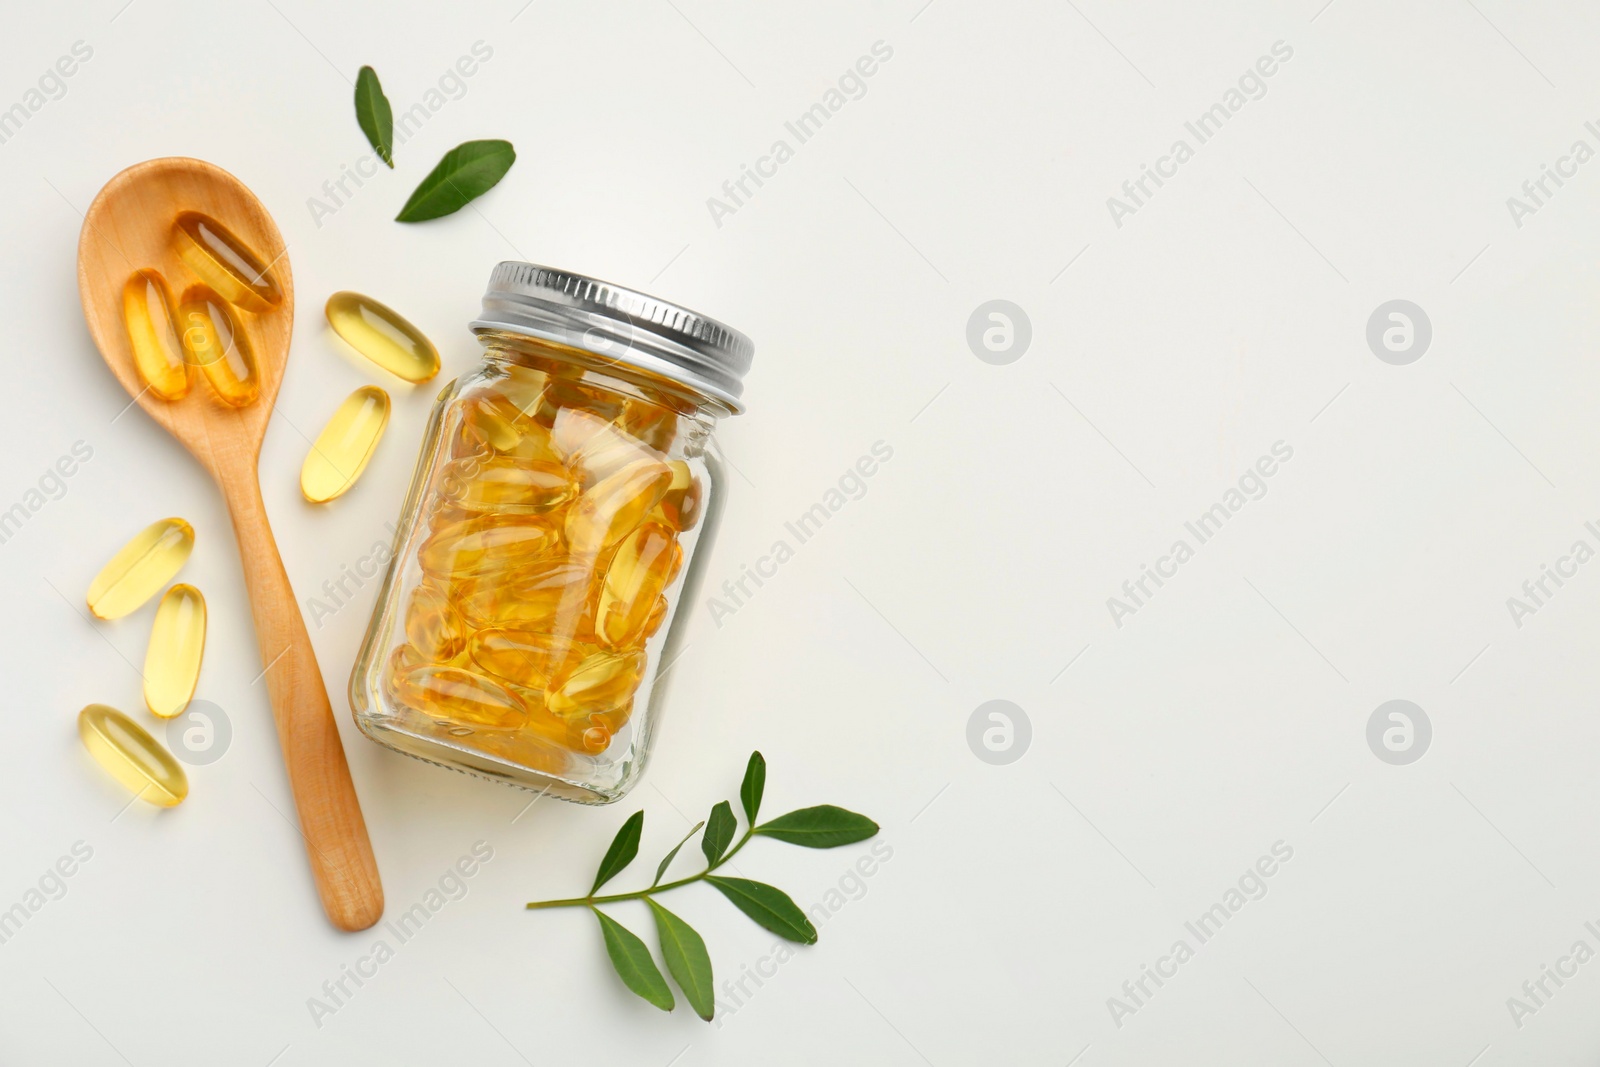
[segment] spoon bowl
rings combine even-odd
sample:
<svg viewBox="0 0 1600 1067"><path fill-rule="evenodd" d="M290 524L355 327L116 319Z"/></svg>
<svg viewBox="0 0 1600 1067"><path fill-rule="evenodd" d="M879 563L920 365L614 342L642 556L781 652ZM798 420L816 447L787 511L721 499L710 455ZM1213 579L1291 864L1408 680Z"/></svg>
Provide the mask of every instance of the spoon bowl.
<svg viewBox="0 0 1600 1067"><path fill-rule="evenodd" d="M285 243L271 216L247 187L221 168L193 158L162 158L134 165L114 177L99 193L85 216L77 254L80 295L89 331L109 368L139 405L187 449L213 477L228 506L243 563L269 697L316 885L329 918L342 930L366 930L382 916L383 896L372 851L324 684L298 606L269 527L258 481L259 452L287 362L293 319L293 286ZM172 402L146 388L137 372L123 314L123 286L137 269L158 269L177 298L195 279L173 244L173 221L181 211L197 211L216 219L266 262L283 292L282 303L259 314L231 309L256 358L260 396L242 409L224 404L194 367L188 394Z"/></svg>

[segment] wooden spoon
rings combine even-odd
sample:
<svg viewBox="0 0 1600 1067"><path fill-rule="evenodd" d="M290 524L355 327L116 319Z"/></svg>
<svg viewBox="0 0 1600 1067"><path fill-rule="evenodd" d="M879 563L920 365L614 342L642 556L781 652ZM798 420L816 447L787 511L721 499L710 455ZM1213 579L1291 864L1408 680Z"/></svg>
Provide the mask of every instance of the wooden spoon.
<svg viewBox="0 0 1600 1067"><path fill-rule="evenodd" d="M293 288L284 241L268 212L242 182L214 165L190 158L162 158L130 166L107 183L88 210L80 236L78 270L81 301L90 332L108 366L139 405L192 453L220 487L232 518L248 588L269 697L316 885L330 920L342 930L367 929L381 917L384 894L328 697L299 608L270 530L259 486L258 461L262 441L284 374L293 320ZM195 369L189 394L172 403L147 390L136 372L122 312L122 289L134 270L155 268L167 279L175 298L195 279L178 256L171 234L174 217L186 209L201 212L219 221L266 261L284 291L282 304L258 315L235 308L235 315L257 358L261 397L244 409L225 406Z"/></svg>

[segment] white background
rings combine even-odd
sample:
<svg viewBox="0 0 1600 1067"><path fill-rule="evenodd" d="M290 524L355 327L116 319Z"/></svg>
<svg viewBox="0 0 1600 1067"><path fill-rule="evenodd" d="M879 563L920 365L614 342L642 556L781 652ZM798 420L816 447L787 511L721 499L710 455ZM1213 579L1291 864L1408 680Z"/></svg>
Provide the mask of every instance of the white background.
<svg viewBox="0 0 1600 1067"><path fill-rule="evenodd" d="M0 396L0 510L18 501L79 440L94 457L0 549L7 735L0 749L0 909L11 906L78 840L94 857L0 949L0 1062L88 1064L536 1063L667 1064L1588 1064L1600 1053L1600 962L1589 962L1518 1026L1506 1001L1600 922L1594 651L1600 625L1600 564L1589 564L1518 628L1505 602L1600 519L1598 162L1587 165L1519 228L1505 202L1598 119L1597 13L1583 5L1440 0L1193 4L877 2L408 5L112 0L88 5L9 5L0 42L0 109L81 40L94 55L0 150L6 388ZM377 582L314 630L394 917L482 839L495 858L320 1028L306 1003L381 936L336 934L320 914L294 827L227 516L197 464L125 399L83 328L73 268L81 212L113 173L144 158L184 154L215 161L255 189L286 233L300 321L260 474L285 561L303 600L389 537L437 384L393 391L395 419L362 483L330 507L307 506L296 484L307 441L347 393L381 374L339 348L319 314L328 293L350 287L392 303L439 342L449 379L478 359L466 326L495 261L531 259L630 284L724 318L757 340L746 414L723 426L724 450L739 469L709 578L734 578L880 439L894 451L866 488L720 628L700 603L651 772L627 800L600 810L544 801L391 754L357 735L343 695ZM523 901L582 892L615 827L642 805L648 812L639 880L687 826L735 789L748 752L769 757L768 810L832 801L875 816L893 856L821 925L821 938L711 1025L634 999L608 969L592 919L576 911L524 913ZM102 700L142 717L139 671L154 605L112 625L87 621L80 598L99 565L134 531L167 514L189 518L199 542L182 575L207 593L212 620L200 696L227 710L234 740L176 811L132 806L78 744L76 710ZM317 226L306 202L365 153L348 80L372 63L399 113L480 41L494 54L380 174ZM1279 40L1294 50L1255 99L1120 228L1105 204ZM1136 614L1117 627L1105 603L1280 440L1294 458ZM486 136L515 142L517 165L473 210L416 227L390 221L413 186L454 143ZM717 226L707 200L881 39L894 56L751 200ZM1107 1005L1280 840L1294 858L1120 1027ZM819 853L758 841L737 862L808 906L827 899L867 846ZM699 887L671 902L705 934L721 978L761 965L775 939ZM1373 709L1396 697L1417 702L1433 722L1432 747L1408 767L1379 761L1364 734ZM1426 309L1434 341L1411 366L1380 363L1364 341L1368 315L1395 297ZM982 363L964 339L969 314L994 297L1026 309L1034 340L1012 365ZM1020 761L993 767L968 749L968 716L989 699L1016 701L1033 723ZM647 932L643 907L619 907L618 918Z"/></svg>

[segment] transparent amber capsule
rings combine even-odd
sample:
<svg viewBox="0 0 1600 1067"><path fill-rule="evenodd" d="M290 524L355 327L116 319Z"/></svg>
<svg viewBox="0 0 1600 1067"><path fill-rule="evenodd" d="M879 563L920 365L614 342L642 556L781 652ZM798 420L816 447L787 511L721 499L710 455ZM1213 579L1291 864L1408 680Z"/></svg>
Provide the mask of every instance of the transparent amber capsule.
<svg viewBox="0 0 1600 1067"><path fill-rule="evenodd" d="M605 574L598 598L596 613L596 632L602 644L611 648L624 648L641 640L662 591L675 574L682 557L682 550L671 528L661 523L646 522L622 541Z"/></svg>
<svg viewBox="0 0 1600 1067"><path fill-rule="evenodd" d="M376 386L366 386L356 390L343 401L318 436L303 464L301 474L301 488L306 499L313 503L327 502L341 495L351 487L363 472L384 432L390 415L390 398L384 390Z"/></svg>
<svg viewBox="0 0 1600 1067"><path fill-rule="evenodd" d="M264 312L282 303L282 291L269 266L245 243L214 219L197 212L182 212L173 223L173 238L178 251L185 264L213 290L231 303L254 312Z"/></svg>
<svg viewBox="0 0 1600 1067"><path fill-rule="evenodd" d="M580 479L582 485L587 488L634 463L659 460L659 454L645 447L614 424L578 409L565 409L559 412L551 432L551 439Z"/></svg>
<svg viewBox="0 0 1600 1067"><path fill-rule="evenodd" d="M580 610L592 572L585 563L562 556L553 556L522 567L509 580L491 581L469 591L460 600L460 610L470 623L479 627L497 626L543 630L547 632L571 629L560 625L562 615L576 608Z"/></svg>
<svg viewBox="0 0 1600 1067"><path fill-rule="evenodd" d="M192 550L194 542L194 529L181 518L167 518L156 522L145 528L117 552L90 584L86 604L96 617L109 620L122 617L137 609L163 588L180 569Z"/></svg>
<svg viewBox="0 0 1600 1067"><path fill-rule="evenodd" d="M100 766L140 798L158 806L171 807L180 803L188 796L189 786L185 772L169 753L144 729L118 710L103 704L90 704L82 709L78 717L79 734L84 745Z"/></svg>
<svg viewBox="0 0 1600 1067"><path fill-rule="evenodd" d="M486 673L518 685L540 690L546 689L552 676L562 676L583 659L588 649L567 637L532 631L502 628L478 630L470 639L469 656Z"/></svg>
<svg viewBox="0 0 1600 1067"><path fill-rule="evenodd" d="M505 514L537 514L560 508L576 495L577 488L568 469L559 463L505 457L483 460L472 458L451 462L441 475L441 492L445 503L470 512Z"/></svg>
<svg viewBox="0 0 1600 1067"><path fill-rule="evenodd" d="M630 699L638 686L647 661L643 651L627 652L598 652L584 659L566 678L558 680L546 693L546 706L550 712L569 721L580 715L610 710Z"/></svg>
<svg viewBox="0 0 1600 1067"><path fill-rule="evenodd" d="M658 505L657 512L662 519L681 532L687 532L699 522L703 499L701 483L687 463L680 460L667 461L673 473L671 484Z"/></svg>
<svg viewBox="0 0 1600 1067"><path fill-rule="evenodd" d="M672 409L642 400L628 399L624 403L619 423L632 436L653 449L663 452L668 450L677 432L677 415Z"/></svg>
<svg viewBox="0 0 1600 1067"><path fill-rule="evenodd" d="M179 303L179 320L186 359L200 368L219 399L230 407L246 407L259 397L260 385L256 363L247 338L226 304L211 290L203 285L194 285L185 291Z"/></svg>
<svg viewBox="0 0 1600 1067"><path fill-rule="evenodd" d="M144 269L130 276L123 289L123 314L136 369L143 383L158 396L169 401L180 399L190 390L189 371L174 323L173 298L165 280L157 270Z"/></svg>
<svg viewBox="0 0 1600 1067"><path fill-rule="evenodd" d="M523 413L498 394L487 394L467 398L464 402L464 423L468 430L500 452L513 452L521 444L525 427Z"/></svg>
<svg viewBox="0 0 1600 1067"><path fill-rule="evenodd" d="M432 584L426 583L417 587L410 598L403 625L410 645L423 660L434 661L450 660L459 655L466 646L467 631L459 613L445 592Z"/></svg>
<svg viewBox="0 0 1600 1067"><path fill-rule="evenodd" d="M519 727L527 717L528 711L522 701L504 686L480 674L455 667L427 665L410 669L398 678L397 696L403 702L435 718L492 727Z"/></svg>
<svg viewBox="0 0 1600 1067"><path fill-rule="evenodd" d="M392 698L399 700L400 683L409 671L424 664L423 659L416 649L409 644L401 644L391 652L386 662L383 673L383 683L385 692Z"/></svg>
<svg viewBox="0 0 1600 1067"><path fill-rule="evenodd" d="M181 713L193 697L201 668L207 632L207 607L203 596L195 586L179 583L167 590L158 607L147 650L144 669L144 700L150 712L160 718L171 718Z"/></svg>
<svg viewBox="0 0 1600 1067"><path fill-rule="evenodd" d="M667 615L669 604L664 596L658 598L647 620L641 637L647 639L653 636L659 630Z"/></svg>
<svg viewBox="0 0 1600 1067"><path fill-rule="evenodd" d="M438 577L460 577L496 573L531 563L548 554L559 545L560 530L549 521L536 517L473 519L442 528L425 540L419 551L419 559L424 570Z"/></svg>
<svg viewBox="0 0 1600 1067"><path fill-rule="evenodd" d="M409 382L420 383L430 380L438 373L441 363L438 351L431 341L406 319L385 305L369 297L350 291L339 291L330 296L325 307L326 318L336 333L361 354L384 369Z"/></svg>
<svg viewBox="0 0 1600 1067"><path fill-rule="evenodd" d="M647 513L660 502L672 482L672 471L666 464L655 461L644 461L630 465L605 478L587 490L569 509L565 525L566 539L574 553L593 553L618 541L641 522Z"/></svg>

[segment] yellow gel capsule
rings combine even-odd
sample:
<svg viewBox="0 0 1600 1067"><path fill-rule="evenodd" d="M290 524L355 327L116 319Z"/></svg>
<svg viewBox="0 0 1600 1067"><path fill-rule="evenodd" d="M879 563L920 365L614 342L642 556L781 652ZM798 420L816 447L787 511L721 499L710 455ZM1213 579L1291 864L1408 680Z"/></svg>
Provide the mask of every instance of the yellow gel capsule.
<svg viewBox="0 0 1600 1067"><path fill-rule="evenodd" d="M398 678L398 697L405 703L435 718L492 727L513 727L521 725L527 716L527 709L521 700L504 686L482 675L459 668L429 665L411 669Z"/></svg>
<svg viewBox="0 0 1600 1067"><path fill-rule="evenodd" d="M582 608L592 571L582 562L558 556L536 561L520 569L506 580L485 582L483 588L473 589L460 599L460 609L469 622L478 627L499 626L564 633L571 628L561 626L563 611L574 613Z"/></svg>
<svg viewBox="0 0 1600 1067"><path fill-rule="evenodd" d="M86 604L96 617L109 620L122 617L137 609L168 584L189 556L194 544L194 530L188 523L178 518L167 518L156 522L145 528L116 553L90 584Z"/></svg>
<svg viewBox="0 0 1600 1067"><path fill-rule="evenodd" d="M642 635L645 640L658 632L667 615L669 605L667 599L663 596L658 598L646 622Z"/></svg>
<svg viewBox="0 0 1600 1067"><path fill-rule="evenodd" d="M581 715L609 711L630 699L638 686L647 661L644 652L598 652L586 658L566 677L550 688L546 694L546 706L551 713L570 721Z"/></svg>
<svg viewBox="0 0 1600 1067"><path fill-rule="evenodd" d="M410 644L423 660L438 661L450 660L457 656L466 645L467 633L458 611L444 592L431 584L423 584L413 591L406 613L404 629Z"/></svg>
<svg viewBox="0 0 1600 1067"><path fill-rule="evenodd" d="M230 407L246 407L259 397L260 386L256 363L247 338L225 303L211 290L202 284L186 289L179 303L179 320L186 360L199 366L219 399Z"/></svg>
<svg viewBox="0 0 1600 1067"><path fill-rule="evenodd" d="M282 302L282 291L270 269L253 250L217 221L199 212L182 212L173 224L173 240L184 263L213 290L231 303L254 312L268 311Z"/></svg>
<svg viewBox="0 0 1600 1067"><path fill-rule="evenodd" d="M643 445L614 424L581 410L565 409L559 412L551 433L551 439L587 488L622 469L637 462L659 460L659 454Z"/></svg>
<svg viewBox="0 0 1600 1067"><path fill-rule="evenodd" d="M661 592L675 574L683 552L669 526L647 521L624 539L605 573L596 608L596 632L602 644L612 648L623 648L641 640Z"/></svg>
<svg viewBox="0 0 1600 1067"><path fill-rule="evenodd" d="M432 342L407 320L382 303L355 292L341 291L333 294L327 301L325 312L328 322L339 336L364 356L384 369L409 382L420 383L428 381L438 373L441 364L438 352Z"/></svg>
<svg viewBox="0 0 1600 1067"><path fill-rule="evenodd" d="M169 753L144 729L118 710L103 704L89 704L78 715L78 728L82 742L101 767L142 799L161 807L177 806L188 795L189 787L185 772Z"/></svg>
<svg viewBox="0 0 1600 1067"><path fill-rule="evenodd" d="M144 700L151 713L161 718L172 718L181 713L192 699L201 669L207 629L207 608L203 595L194 586L180 583L171 587L163 597L158 607L146 655L144 671Z"/></svg>
<svg viewBox="0 0 1600 1067"><path fill-rule="evenodd" d="M569 509L565 524L565 533L572 552L582 554L595 553L617 542L640 523L648 512L660 502L672 482L672 470L664 462L644 461L625 467L589 488Z"/></svg>
<svg viewBox="0 0 1600 1067"><path fill-rule="evenodd" d="M703 503L702 484L685 461L674 460L667 463L673 472L672 482L654 512L680 532L686 532L694 527L699 521Z"/></svg>
<svg viewBox="0 0 1600 1067"><path fill-rule="evenodd" d="M563 464L506 457L484 460L470 457L448 464L441 476L441 493L446 503L468 511L502 514L534 514L551 511L564 505L578 493L570 472Z"/></svg>
<svg viewBox="0 0 1600 1067"><path fill-rule="evenodd" d="M549 521L536 517L519 517L514 520L504 519L471 520L442 528L426 539L419 550L419 560L424 570L438 577L468 577L499 572L530 563L551 552L559 543L560 531Z"/></svg>
<svg viewBox="0 0 1600 1067"><path fill-rule="evenodd" d="M655 450L664 452L669 449L677 431L677 414L669 408L636 399L629 399L624 402L620 425L632 436Z"/></svg>
<svg viewBox="0 0 1600 1067"><path fill-rule="evenodd" d="M190 389L189 371L174 323L173 298L165 280L158 271L148 269L135 272L125 284L123 292L124 323L129 337L135 368L144 384L157 395L168 401L181 399Z"/></svg>
<svg viewBox="0 0 1600 1067"><path fill-rule="evenodd" d="M483 671L500 679L533 689L545 690L551 677L563 675L581 661L588 649L565 637L546 633L504 628L489 628L474 633L469 644L469 656Z"/></svg>
<svg viewBox="0 0 1600 1067"><path fill-rule="evenodd" d="M390 398L384 390L376 386L366 386L356 390L344 400L322 430L302 466L301 485L303 494L310 503L322 503L336 498L348 490L363 472L384 432L390 415Z"/></svg>
<svg viewBox="0 0 1600 1067"><path fill-rule="evenodd" d="M408 644L401 644L391 652L384 671L383 680L385 692L393 699L399 699L400 684L406 673L415 668L424 665L422 658L415 648Z"/></svg>

